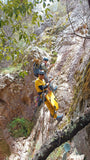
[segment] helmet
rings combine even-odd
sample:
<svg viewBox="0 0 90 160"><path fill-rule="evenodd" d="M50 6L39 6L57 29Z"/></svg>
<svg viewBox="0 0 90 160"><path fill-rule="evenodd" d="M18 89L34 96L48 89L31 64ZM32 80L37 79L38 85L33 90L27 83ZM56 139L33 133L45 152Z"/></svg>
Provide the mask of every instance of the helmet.
<svg viewBox="0 0 90 160"><path fill-rule="evenodd" d="M65 152L69 152L71 148L69 143L66 142L64 145L64 148Z"/></svg>
<svg viewBox="0 0 90 160"><path fill-rule="evenodd" d="M39 70L39 74L42 75L44 75L44 73L45 75L44 70Z"/></svg>
<svg viewBox="0 0 90 160"><path fill-rule="evenodd" d="M43 58L44 61L48 61L48 58L46 57Z"/></svg>

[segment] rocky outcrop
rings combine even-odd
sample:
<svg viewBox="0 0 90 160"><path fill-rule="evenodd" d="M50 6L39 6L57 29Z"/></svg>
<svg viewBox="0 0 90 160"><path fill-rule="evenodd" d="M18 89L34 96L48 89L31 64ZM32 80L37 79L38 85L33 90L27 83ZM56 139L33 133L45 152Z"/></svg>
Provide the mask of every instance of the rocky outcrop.
<svg viewBox="0 0 90 160"><path fill-rule="evenodd" d="M25 84L25 82L22 78L18 78L12 79L12 82L11 79L8 77L7 79L6 76L2 77L3 83L1 87L0 98L0 106L1 110L0 114L1 113L0 117L1 115L2 120L0 121L2 126L4 127L3 125L7 124L7 122L11 122L9 121L13 119L12 118L19 116L24 116L26 119L26 116L29 120L31 116L31 114L32 114L33 117L33 114L31 113L29 111L31 106L33 107L33 105L31 105L31 101L32 103L32 98L29 97L33 97L32 95L34 91L32 90L30 85ZM34 87L34 85L31 86ZM22 112L25 111L24 113ZM5 122L2 121L4 120ZM29 80L29 77L28 78ZM32 109L31 111L32 112ZM7 118L7 121L6 120Z"/></svg>
<svg viewBox="0 0 90 160"><path fill-rule="evenodd" d="M75 111L73 116L75 117L79 115L84 113L86 109L87 110L90 106L90 79L89 81L90 73L90 61L87 65L86 69L82 77L80 77L82 78L78 77L79 79L77 89L78 87L78 92L76 88L76 94L74 102ZM89 160L90 149L89 145L90 147L90 123L88 126L77 134L78 135L74 137L74 140L76 147L80 154L84 153L87 158L87 160ZM77 98L77 102L76 100Z"/></svg>

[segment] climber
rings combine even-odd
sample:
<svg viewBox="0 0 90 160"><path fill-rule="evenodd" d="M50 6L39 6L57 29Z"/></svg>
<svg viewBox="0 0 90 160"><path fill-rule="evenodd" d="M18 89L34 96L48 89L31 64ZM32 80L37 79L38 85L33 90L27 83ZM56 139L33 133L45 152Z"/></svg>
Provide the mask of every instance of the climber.
<svg viewBox="0 0 90 160"><path fill-rule="evenodd" d="M39 70L41 69L40 60L36 58L36 59L33 60L34 64L33 62L33 72L35 77L38 77Z"/></svg>
<svg viewBox="0 0 90 160"><path fill-rule="evenodd" d="M43 61L41 64L41 69L44 70L45 73L44 76L45 81L48 82L47 71L48 73L48 66L47 65L48 59L49 58L45 57L44 56Z"/></svg>
<svg viewBox="0 0 90 160"><path fill-rule="evenodd" d="M39 98L38 106L40 106L43 101L42 100L42 93L48 92L47 91L47 89L49 85L49 83L45 83L44 77L44 73L45 74L43 70L39 70L38 78L35 80L35 87L38 94Z"/></svg>
<svg viewBox="0 0 90 160"><path fill-rule="evenodd" d="M48 81L49 83L49 80L47 74L54 64L50 65L49 67L48 63L47 65L48 59L49 58L45 57L44 56L43 61L40 66L42 70L44 70L45 73L44 78L47 84ZM57 86L55 86L55 89L52 84L51 82L50 85L50 89L51 87L52 91L56 91L57 90Z"/></svg>
<svg viewBox="0 0 90 160"><path fill-rule="evenodd" d="M47 96L50 88L49 87L49 83L46 83L44 79L44 74L46 73L42 70L40 70L39 73L38 77L35 81L35 87L39 97L38 106L42 105L41 104L41 103L45 103L50 111L51 116L57 120L59 122L62 120L63 116L64 115L57 116L56 112L55 107L50 104L50 101L48 101ZM53 92L51 91L50 91L51 93Z"/></svg>

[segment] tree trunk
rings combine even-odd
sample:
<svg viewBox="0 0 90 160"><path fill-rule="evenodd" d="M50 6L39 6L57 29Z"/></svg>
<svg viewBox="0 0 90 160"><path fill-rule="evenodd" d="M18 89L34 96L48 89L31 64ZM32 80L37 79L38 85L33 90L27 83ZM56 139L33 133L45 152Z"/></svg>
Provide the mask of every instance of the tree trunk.
<svg viewBox="0 0 90 160"><path fill-rule="evenodd" d="M67 125L61 132L60 130L55 132L53 136L48 140L47 141L47 142L42 145L40 149L35 155L32 160L46 160L46 159L53 150L58 147L62 144L69 140L70 140L82 129L90 123L90 109L88 109L86 113L82 116L77 119L73 122L70 123L72 124Z"/></svg>

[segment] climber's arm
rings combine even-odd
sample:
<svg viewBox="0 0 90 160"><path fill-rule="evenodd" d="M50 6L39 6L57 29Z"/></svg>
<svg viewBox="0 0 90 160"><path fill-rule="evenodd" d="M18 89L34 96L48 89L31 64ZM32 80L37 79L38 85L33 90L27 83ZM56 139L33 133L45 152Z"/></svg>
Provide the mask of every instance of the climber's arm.
<svg viewBox="0 0 90 160"><path fill-rule="evenodd" d="M49 83L47 83L47 84L43 86L43 85L38 86L43 92L43 88L44 89L48 88Z"/></svg>

